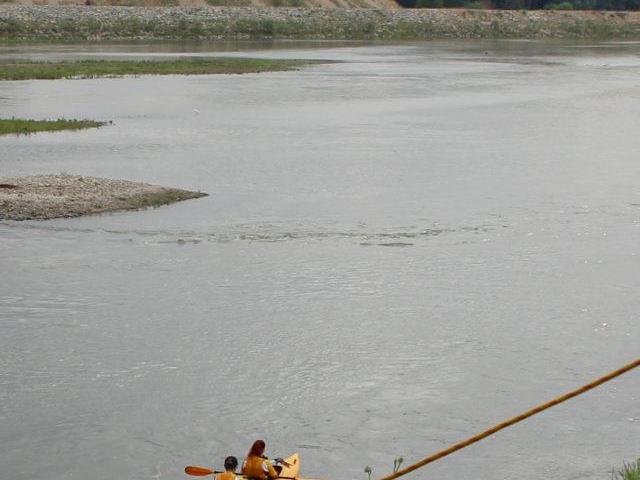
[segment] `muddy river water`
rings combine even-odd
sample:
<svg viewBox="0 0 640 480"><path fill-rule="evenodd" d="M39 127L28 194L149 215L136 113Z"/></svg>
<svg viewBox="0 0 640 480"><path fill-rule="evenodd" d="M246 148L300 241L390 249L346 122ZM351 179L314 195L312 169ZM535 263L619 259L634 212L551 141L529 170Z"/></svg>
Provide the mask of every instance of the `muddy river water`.
<svg viewBox="0 0 640 480"><path fill-rule="evenodd" d="M113 125L95 130L0 138L0 176L63 172L128 179L209 192L211 196L147 211L40 222L0 222L0 477L13 480L105 480L186 478L182 470L188 464L220 465L226 454L243 455L255 438L265 438L271 455L301 452L304 475L326 479L367 479L363 467L371 465L375 477L389 471L397 455L410 462L639 357L640 325L640 43L436 42L404 45L319 44L130 44L2 47L0 58L29 58L211 54L327 59L343 61L290 72L235 76L180 76L61 81L0 82L0 117L112 119ZM611 467L640 456L640 373L633 373L418 472L414 478L473 480L608 479Z"/></svg>

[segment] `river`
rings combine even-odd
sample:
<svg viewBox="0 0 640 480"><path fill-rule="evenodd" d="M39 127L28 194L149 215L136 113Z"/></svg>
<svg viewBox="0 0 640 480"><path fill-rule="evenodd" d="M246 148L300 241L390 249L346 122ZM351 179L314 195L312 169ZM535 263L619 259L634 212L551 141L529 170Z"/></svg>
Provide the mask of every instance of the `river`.
<svg viewBox="0 0 640 480"><path fill-rule="evenodd" d="M94 130L0 138L0 176L62 172L127 179L208 192L211 196L146 211L38 222L0 222L0 477L13 480L110 480L182 479L185 464L220 465L226 455L242 456L256 438L265 438L270 455L301 453L304 477L367 480L363 467L372 466L375 478L391 470L394 457L403 456L406 464L638 358L640 294L640 43L484 42L445 41L391 45L347 43L209 44L161 43L1 47L0 59L212 54L339 60L297 71L236 76L179 76L61 81L0 82L0 116L113 120L113 125ZM421 470L413 478L473 480L609 479L611 468L640 455L640 375L631 374Z"/></svg>

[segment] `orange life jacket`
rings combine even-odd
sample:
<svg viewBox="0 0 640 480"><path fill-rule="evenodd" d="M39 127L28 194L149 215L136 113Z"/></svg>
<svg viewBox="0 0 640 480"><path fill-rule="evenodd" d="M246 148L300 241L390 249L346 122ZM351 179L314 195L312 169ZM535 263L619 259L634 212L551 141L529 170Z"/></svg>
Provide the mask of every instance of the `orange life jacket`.
<svg viewBox="0 0 640 480"><path fill-rule="evenodd" d="M267 458L255 456L249 456L245 461L242 468L242 473L248 477L248 478L260 480L273 479L279 476Z"/></svg>
<svg viewBox="0 0 640 480"><path fill-rule="evenodd" d="M224 472L216 475L216 480L236 480L236 476L235 472L226 471Z"/></svg>

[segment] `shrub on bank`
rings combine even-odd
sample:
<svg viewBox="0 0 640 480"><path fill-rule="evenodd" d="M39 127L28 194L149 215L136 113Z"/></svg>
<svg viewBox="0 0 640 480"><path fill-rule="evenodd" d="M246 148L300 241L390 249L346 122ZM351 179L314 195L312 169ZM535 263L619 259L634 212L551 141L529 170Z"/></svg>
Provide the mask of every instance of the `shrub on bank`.
<svg viewBox="0 0 640 480"><path fill-rule="evenodd" d="M464 8L469 9L483 9L487 8L483 3L477 0L473 1L470 1L466 3L465 2Z"/></svg>
<svg viewBox="0 0 640 480"><path fill-rule="evenodd" d="M440 8L444 6L444 1L442 0L417 0L416 3L416 8Z"/></svg>
<svg viewBox="0 0 640 480"><path fill-rule="evenodd" d="M545 5L545 9L552 10L572 10L574 7L572 3L568 1L564 1L560 3L555 3Z"/></svg>

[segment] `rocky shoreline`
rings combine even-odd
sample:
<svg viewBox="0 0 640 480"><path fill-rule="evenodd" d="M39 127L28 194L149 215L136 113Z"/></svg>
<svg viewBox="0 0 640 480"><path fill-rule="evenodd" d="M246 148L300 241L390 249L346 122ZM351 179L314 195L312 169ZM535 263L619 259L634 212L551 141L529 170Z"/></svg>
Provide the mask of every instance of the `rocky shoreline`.
<svg viewBox="0 0 640 480"><path fill-rule="evenodd" d="M376 39L401 40L452 38L470 39L487 38L497 39L582 38L640 38L640 12L578 11L526 11L439 9L348 9L227 7L150 7L36 6L0 5L0 41L53 41L135 39L266 39L274 38L335 39Z"/></svg>
<svg viewBox="0 0 640 480"><path fill-rule="evenodd" d="M66 175L40 175L35 176L4 178L0 177L0 220L42 220L65 217L74 217L108 212L139 209L167 204L183 200L202 197L208 194L135 182L84 176Z"/></svg>

